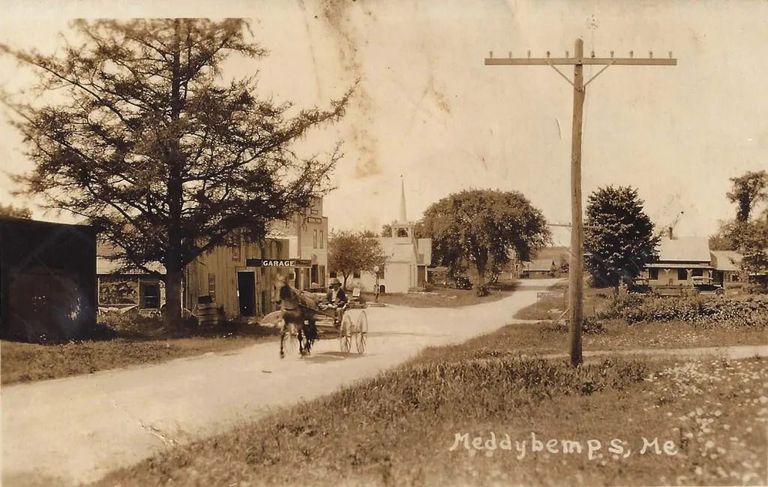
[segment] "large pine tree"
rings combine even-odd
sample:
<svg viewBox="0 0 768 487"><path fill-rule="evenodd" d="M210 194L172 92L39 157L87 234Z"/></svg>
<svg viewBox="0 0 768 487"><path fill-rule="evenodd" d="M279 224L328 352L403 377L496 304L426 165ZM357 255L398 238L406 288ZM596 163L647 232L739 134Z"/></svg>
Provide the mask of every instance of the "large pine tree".
<svg viewBox="0 0 768 487"><path fill-rule="evenodd" d="M123 265L153 272L146 264L160 262L166 269L168 324L179 321L181 309L180 285L184 266L209 249L225 241L234 229L245 228L253 238L264 238L270 220L285 218L324 191L328 176L339 156L336 150L324 157L301 158L294 151L291 143L319 125L341 118L350 93L331 103L329 109L294 110L291 104L257 98L255 76L232 80L221 79L223 63L228 57L259 58L266 52L250 40L246 22L237 18L220 21L193 19L140 19L128 21L103 20L74 22L75 33L58 56L21 51L0 44L0 53L12 55L38 73L40 82L36 89L46 95L11 104L19 117L16 122L35 165L32 172L18 178L26 193L46 196L49 207L85 217L122 251L120 255Z"/></svg>

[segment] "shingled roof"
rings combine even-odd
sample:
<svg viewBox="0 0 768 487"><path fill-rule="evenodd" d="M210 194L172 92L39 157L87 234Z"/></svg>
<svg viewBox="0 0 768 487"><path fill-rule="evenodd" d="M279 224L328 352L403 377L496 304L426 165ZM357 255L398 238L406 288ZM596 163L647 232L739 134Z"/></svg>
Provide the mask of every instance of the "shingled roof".
<svg viewBox="0 0 768 487"><path fill-rule="evenodd" d="M722 250L720 251L711 251L712 257L712 263L716 270L723 271L736 271L740 270L740 266L742 259L742 255L738 252L730 250Z"/></svg>
<svg viewBox="0 0 768 487"><path fill-rule="evenodd" d="M666 238L662 239L659 246L659 262L692 262L705 263L709 264L711 259L709 247L708 239L703 237L677 237L672 239Z"/></svg>

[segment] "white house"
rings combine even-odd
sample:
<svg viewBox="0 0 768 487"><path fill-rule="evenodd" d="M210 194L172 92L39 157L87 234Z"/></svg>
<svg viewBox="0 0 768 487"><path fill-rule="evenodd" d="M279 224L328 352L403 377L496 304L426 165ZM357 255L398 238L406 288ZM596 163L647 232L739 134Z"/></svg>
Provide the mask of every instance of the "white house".
<svg viewBox="0 0 768 487"><path fill-rule="evenodd" d="M676 237L671 232L661 240L659 247L659 257L657 261L646 265L646 276L651 286L686 285L692 285L694 278L711 281L713 277L713 268L711 262L711 257L707 238L701 237Z"/></svg>
<svg viewBox="0 0 768 487"><path fill-rule="evenodd" d="M415 238L415 223L407 221L404 188L405 183L401 182L401 199L399 220L392 224L392 233L390 237L379 237L378 239L387 258L386 265L379 272L379 285L381 290L388 293L405 293L411 290L424 287L427 281L427 269L431 264L432 243L430 238ZM376 274L369 272L363 272L358 276L354 276L353 285L359 285L363 291L373 292L376 282Z"/></svg>

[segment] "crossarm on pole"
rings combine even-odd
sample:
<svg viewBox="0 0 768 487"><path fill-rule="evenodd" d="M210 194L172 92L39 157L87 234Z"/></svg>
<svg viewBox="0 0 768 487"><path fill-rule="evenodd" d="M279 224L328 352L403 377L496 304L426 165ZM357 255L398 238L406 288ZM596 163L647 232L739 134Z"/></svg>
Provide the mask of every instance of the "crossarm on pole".
<svg viewBox="0 0 768 487"><path fill-rule="evenodd" d="M575 88L575 86L573 82L563 73L557 68L552 64L550 62L548 65L553 69L561 76L572 86Z"/></svg>
<svg viewBox="0 0 768 487"><path fill-rule="evenodd" d="M607 69L615 63L611 63L606 65L601 69L593 76L586 82L584 83L584 87L585 87Z"/></svg>

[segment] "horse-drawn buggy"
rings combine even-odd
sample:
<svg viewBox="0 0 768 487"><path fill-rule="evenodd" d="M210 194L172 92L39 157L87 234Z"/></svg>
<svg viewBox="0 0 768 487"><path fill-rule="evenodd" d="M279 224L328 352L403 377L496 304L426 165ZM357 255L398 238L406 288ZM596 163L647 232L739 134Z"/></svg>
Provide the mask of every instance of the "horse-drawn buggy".
<svg viewBox="0 0 768 487"><path fill-rule="evenodd" d="M351 299L347 299L342 289L339 293L340 283L334 279L331 286L333 290L324 295L320 295L298 291L285 284L280 290L280 297L283 302L283 324L281 338L280 357L284 358L286 350L290 353L299 352L302 357L310 353L313 342L318 338L320 328L326 333L338 333L341 352L350 353L354 341L356 352L362 355L366 348L366 337L368 330L368 321L365 309L368 305L361 299L358 289L354 291Z"/></svg>

